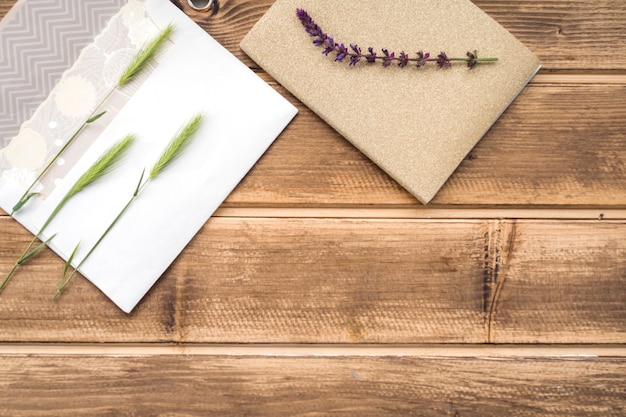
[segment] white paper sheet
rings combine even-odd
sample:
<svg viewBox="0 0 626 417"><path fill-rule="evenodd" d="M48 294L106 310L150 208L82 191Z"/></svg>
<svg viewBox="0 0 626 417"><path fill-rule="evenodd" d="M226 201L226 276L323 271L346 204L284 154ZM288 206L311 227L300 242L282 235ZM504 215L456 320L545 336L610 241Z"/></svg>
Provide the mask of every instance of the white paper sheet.
<svg viewBox="0 0 626 417"><path fill-rule="evenodd" d="M171 23L176 27L171 44L149 76L82 155L64 178L45 199L33 199L13 217L34 233L78 177L113 143L130 133L137 134L137 139L122 163L115 171L75 196L48 227L42 238L57 234L49 246L65 260L79 241L81 245L75 259L79 262L131 195L144 168L149 169L178 129L196 113L204 113L205 120L189 148L166 170L148 185L134 203L81 268L80 272L125 312L131 311L292 119L298 110L167 0L146 0L145 5L149 16L157 27L162 28ZM0 174L0 205L8 213L26 187ZM60 278L51 271L51 296ZM13 279L25 279L18 272Z"/></svg>

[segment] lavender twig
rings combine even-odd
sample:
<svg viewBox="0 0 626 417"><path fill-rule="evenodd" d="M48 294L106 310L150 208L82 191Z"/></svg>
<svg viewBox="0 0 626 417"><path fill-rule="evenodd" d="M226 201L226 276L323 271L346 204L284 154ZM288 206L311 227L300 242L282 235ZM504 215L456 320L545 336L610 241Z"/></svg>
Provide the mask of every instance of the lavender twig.
<svg viewBox="0 0 626 417"><path fill-rule="evenodd" d="M470 70L480 63L485 63L496 62L499 58L479 58L476 50L467 52L465 57L448 57L446 53L442 51L435 57L431 57L429 52L420 51L416 53L415 57L411 57L403 51L397 54L386 49L381 49L382 54L378 54L372 47L367 47L367 53L363 53L362 49L356 44L349 44L348 48L344 43L335 42L334 38L324 32L314 21L308 13L303 9L297 8L296 13L305 30L313 40L313 44L319 47L323 47L322 54L327 55L335 53L335 61L342 62L347 59L350 67L357 65L362 60L368 63L372 63L381 62L383 67L388 67L395 63L400 67L407 67L410 63L419 68L423 67L429 62L435 62L439 68L448 68L452 66L452 62L464 62Z"/></svg>

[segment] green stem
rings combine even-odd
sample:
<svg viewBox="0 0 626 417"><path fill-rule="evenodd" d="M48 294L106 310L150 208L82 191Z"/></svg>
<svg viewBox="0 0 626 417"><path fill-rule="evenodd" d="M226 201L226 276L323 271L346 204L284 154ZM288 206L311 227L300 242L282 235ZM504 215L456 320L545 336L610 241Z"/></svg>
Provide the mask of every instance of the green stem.
<svg viewBox="0 0 626 417"><path fill-rule="evenodd" d="M59 297L61 293L69 283L70 281L78 271L83 264L106 236L125 212L135 200L146 185L150 181L150 177L147 178L145 182L143 182L145 171L142 173L137 186L132 196L126 204L117 215L104 232L80 262L67 277L64 275L53 298L55 300ZM72 260L68 259L68 265ZM66 265L66 271L70 266Z"/></svg>
<svg viewBox="0 0 626 417"><path fill-rule="evenodd" d="M90 114L89 116L73 134L70 138L48 163L26 190L12 209L11 215L23 207L30 198L38 193L30 193L33 188L50 169L58 159L78 136L87 125L94 122L102 116L106 112L97 113L98 111L113 93L116 87L114 87L98 104Z"/></svg>
<svg viewBox="0 0 626 417"><path fill-rule="evenodd" d="M2 292L4 288L8 283L10 279L13 275L19 264L16 262L3 281L1 285L0 283L0 292ZM23 252L22 257L24 254Z"/></svg>
<svg viewBox="0 0 626 417"><path fill-rule="evenodd" d="M178 132L172 139L166 147L157 161L149 172L148 177L143 181L147 170L143 170L133 194L130 199L113 220L111 223L81 261L68 276L67 273L70 269L72 261L77 250L78 246L67 260L57 291L53 298L56 299L83 264L110 231L148 183L157 176L172 163L188 145L191 139L198 129L203 118L202 114L197 114L182 128Z"/></svg>
<svg viewBox="0 0 626 417"><path fill-rule="evenodd" d="M449 61L462 61L466 62L470 61L483 62L494 62L498 61L498 58L448 58ZM428 60L432 60L436 61L436 59L430 59Z"/></svg>
<svg viewBox="0 0 626 417"><path fill-rule="evenodd" d="M49 224L69 199L69 192L58 204L38 232L24 250L0 285L0 293L4 289L16 271L19 266L42 249L54 236L49 239L41 245L31 251L32 247Z"/></svg>
<svg viewBox="0 0 626 417"><path fill-rule="evenodd" d="M111 147L96 160L89 169L87 169L68 191L59 202L43 224L39 231L15 263L11 270L0 286L0 290L5 287L7 283L16 271L18 265L23 263L42 249L54 236L35 249L31 251L31 248L50 223L69 200L74 195L100 178L108 172L122 156L134 140L134 135L129 135Z"/></svg>

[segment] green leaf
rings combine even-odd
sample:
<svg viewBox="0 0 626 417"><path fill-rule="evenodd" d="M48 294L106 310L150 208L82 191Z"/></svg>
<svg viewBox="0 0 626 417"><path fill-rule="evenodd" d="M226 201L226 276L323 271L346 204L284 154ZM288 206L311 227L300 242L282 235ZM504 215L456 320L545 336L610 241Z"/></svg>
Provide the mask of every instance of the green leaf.
<svg viewBox="0 0 626 417"><path fill-rule="evenodd" d="M63 271L63 275L61 281L55 294L52 300L56 300L61 293L69 282L76 272L76 268L69 276L67 274L70 268L74 258L79 248L80 243L76 245L76 246L67 260Z"/></svg>
<svg viewBox="0 0 626 417"><path fill-rule="evenodd" d="M43 249L56 235L57 234L54 234L48 239L29 252L27 254L23 255L18 259L17 264L20 265Z"/></svg>
<svg viewBox="0 0 626 417"><path fill-rule="evenodd" d="M142 184L144 176L145 176L145 167L142 171L141 175L134 193L133 192L133 197L137 197L139 193L145 184Z"/></svg>
<svg viewBox="0 0 626 417"><path fill-rule="evenodd" d="M80 244L80 243L76 245L76 246L69 257L68 258L65 264L65 265L63 273L63 277L67 276L67 272L71 266L71 264L79 248Z"/></svg>
<svg viewBox="0 0 626 417"><path fill-rule="evenodd" d="M39 194L38 192L32 192L30 193L29 193L21 199L15 205L12 210L12 214L17 211L21 209L31 198Z"/></svg>
<svg viewBox="0 0 626 417"><path fill-rule="evenodd" d="M103 111L98 114L97 114L90 118L85 122L85 124L89 124L94 122L104 115L107 111Z"/></svg>

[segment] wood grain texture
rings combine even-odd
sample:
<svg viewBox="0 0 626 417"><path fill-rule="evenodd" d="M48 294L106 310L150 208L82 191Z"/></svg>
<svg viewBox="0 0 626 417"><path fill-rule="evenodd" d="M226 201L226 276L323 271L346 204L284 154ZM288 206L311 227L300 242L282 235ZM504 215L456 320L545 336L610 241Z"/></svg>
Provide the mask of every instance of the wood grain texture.
<svg viewBox="0 0 626 417"><path fill-rule="evenodd" d="M421 223L381 221L370 225L368 221L240 219L214 219L205 227L128 320L126 329L123 317L90 286L78 279L56 304L50 299L64 263L49 252L24 266L0 297L0 337L5 341L138 341L219 342L251 343L256 342L343 342L408 340L477 342L484 340L481 309L482 291L483 224L479 221L446 224L448 247L440 240L442 228L426 224L418 231ZM0 269L5 272L29 238L26 232L7 219L0 219L2 229L11 231L1 242ZM464 256L456 258L442 253L447 247ZM447 294L440 300L430 298L440 292ZM437 322L447 322L447 327L437 330Z"/></svg>
<svg viewBox="0 0 626 417"><path fill-rule="evenodd" d="M626 85L553 85L531 86L524 91L466 158L430 204L423 206L384 172L309 110L294 99L281 87L273 85L299 108L299 114L224 203L226 207L274 207L373 206L388 207L397 205L427 208L476 205L541 206L626 208Z"/></svg>
<svg viewBox="0 0 626 417"><path fill-rule="evenodd" d="M496 248L493 284L493 296L490 341L502 343L569 343L574 333L584 334L586 341L596 343L613 342L626 343L626 227L626 223L610 224L599 222L564 222L503 222L495 227L500 243L491 246Z"/></svg>
<svg viewBox="0 0 626 417"><path fill-rule="evenodd" d="M626 339L626 224L622 222L603 223L559 222L472 222L301 220L247 220L225 219L208 225L209 231L229 238L217 246L211 241L197 240L188 255L201 253L196 271L190 266L181 297L181 309L185 314L181 323L183 341L224 342L245 334L246 340L258 342L363 343L485 342L494 343L624 343ZM206 287L202 264L210 264L212 286Z"/></svg>
<svg viewBox="0 0 626 417"><path fill-rule="evenodd" d="M611 0L576 0L572 1L554 0L549 1L535 0L522 2L490 0L473 0L475 4L497 21L521 41L541 59L544 70L626 70L626 43L623 38L626 33L626 6L623 2ZM173 0L201 26L217 40L249 65L254 66L253 62L239 49L240 40L262 16L273 3L273 0L260 0L224 1L219 14L215 16L194 12L181 0Z"/></svg>
<svg viewBox="0 0 626 417"><path fill-rule="evenodd" d="M131 357L95 357L75 356L6 356L1 358L0 391L0 413L14 417L35 416L207 416L300 416L323 415L358 416L494 416L623 416L626 411L625 359L569 359L565 358L471 359L407 357L368 358L252 357L180 356Z"/></svg>
<svg viewBox="0 0 626 417"><path fill-rule="evenodd" d="M59 416L354 415L363 416L626 416L626 186L626 2L610 0L473 1L537 53L545 67L475 148L431 204L424 207L262 71L238 48L241 40L274 0L222 0L222 10L216 17L191 11L184 0L173 2L301 110L299 114L221 208L221 215L210 220L133 312L125 316L84 278L75 279L58 303L51 299L64 262L46 249L15 277L0 299L0 416ZM32 236L0 210L0 273L7 269ZM16 1L0 0L0 19Z"/></svg>
<svg viewBox="0 0 626 417"><path fill-rule="evenodd" d="M540 58L545 69L550 70L622 70L626 69L626 43L623 38L626 33L626 3L610 0L591 1L587 0L556 0L524 2L487 0L475 0L473 2L511 32Z"/></svg>
<svg viewBox="0 0 626 417"><path fill-rule="evenodd" d="M175 286L175 279L166 280L152 289L145 301L139 305L134 313L138 320L122 312L92 285L81 277L73 280L66 299L53 302L52 297L63 270L64 261L46 248L19 270L0 296L0 342L36 341L41 342L61 341L78 342L92 341L111 342L172 342L173 320L169 312L175 310L169 295L174 291L166 286ZM0 217L0 273L3 277L30 241L29 232L12 219Z"/></svg>
<svg viewBox="0 0 626 417"><path fill-rule="evenodd" d="M597 1L586 0L568 1L526 1L522 3L506 1L486 0L477 0L473 2L515 35L540 57L545 69L590 70L626 70L626 44L623 37L626 32L626 7L623 3L609 0ZM216 17L193 11L183 0L172 0L222 44L249 63L252 63L239 49L238 44L252 26L267 10L273 4L273 0L222 1L221 11ZM13 5L14 0L3 0L0 4L0 19L4 16Z"/></svg>
<svg viewBox="0 0 626 417"><path fill-rule="evenodd" d="M461 222L439 223L403 221L315 220L248 220L224 219L209 223L208 233L226 238L220 242L198 241L188 254L199 256L196 263L189 263L180 306L185 315L181 326L183 341L225 342L245 334L246 341L257 342L344 343L400 343L445 341L450 342L483 342L483 252L485 225L480 222ZM200 265L212 264L210 277ZM443 327L434 323L446 323Z"/></svg>
<svg viewBox="0 0 626 417"><path fill-rule="evenodd" d="M598 205L626 206L626 113L626 86L622 85L535 85L526 89L470 154L429 206L454 205ZM274 84L277 89L299 107L300 114L225 203L229 207L289 205L386 205L397 204L419 206L418 202L369 160L310 112L281 87ZM491 13L523 25L538 24L543 19L555 19L603 28L604 33L626 34L620 27L626 20L619 18L626 13L626 6L619 2L525 2L521 5L505 2L485 1L476 3ZM254 1L224 2L219 15L211 17L190 10L186 3L180 6L197 20L206 18L205 28L223 42L231 38L238 40L225 45L232 51L237 53L239 40L273 2L265 0L260 2ZM588 42L604 43L614 49L626 48L622 37L605 41L593 31L582 31L572 42L577 45L577 57L585 56L582 36L589 36ZM542 44L546 42L545 33L535 38ZM566 19L563 15L579 14L576 19ZM557 50L562 51L564 46L559 43ZM600 69L603 62L595 60ZM6 9L11 2L3 1Z"/></svg>
<svg viewBox="0 0 626 417"><path fill-rule="evenodd" d="M524 91L471 152L428 206L435 207L446 205L485 205L626 206L626 85L544 85L529 87ZM226 201L228 206L271 205L281 204L298 205L420 205L416 200L360 152L303 106L299 104L299 113L294 121Z"/></svg>
<svg viewBox="0 0 626 417"><path fill-rule="evenodd" d="M308 219L212 218L131 316L125 318L96 290L81 279L75 281L58 303L50 300L57 278L50 276L62 270L63 262L48 252L23 268L3 293L0 304L0 342L88 342L283 343L622 343L626 341L626 222L460 220L452 221L364 219ZM0 219L0 228L9 232L0 244L0 268L5 271L30 236L10 219Z"/></svg>

